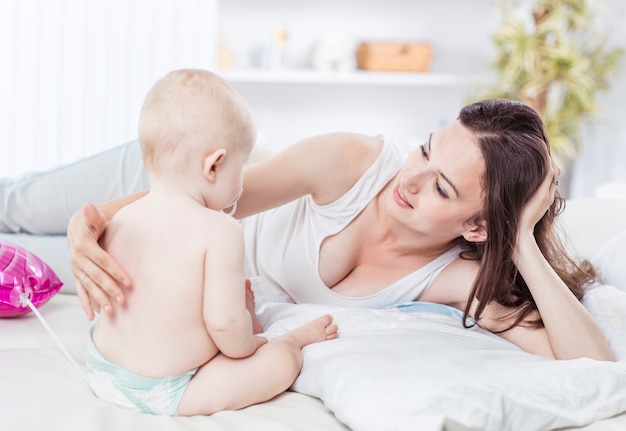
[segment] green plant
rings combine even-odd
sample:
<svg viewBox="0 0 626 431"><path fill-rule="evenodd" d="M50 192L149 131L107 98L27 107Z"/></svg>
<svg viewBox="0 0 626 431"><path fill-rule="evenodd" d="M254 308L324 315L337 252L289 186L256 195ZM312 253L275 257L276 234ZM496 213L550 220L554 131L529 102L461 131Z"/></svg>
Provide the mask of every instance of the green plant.
<svg viewBox="0 0 626 431"><path fill-rule="evenodd" d="M598 110L594 98L598 92L609 88L610 76L617 70L618 62L623 53L621 49L606 49L603 37L599 29L601 22L597 18L597 10L593 9L599 0L536 0L527 8L519 8L519 2L504 0L499 4L502 15L502 22L493 35L497 51L497 57L494 65L498 75L497 84L488 92L487 97L499 97L524 102L539 112L547 126L553 155L564 167L580 150L580 125Z"/></svg>

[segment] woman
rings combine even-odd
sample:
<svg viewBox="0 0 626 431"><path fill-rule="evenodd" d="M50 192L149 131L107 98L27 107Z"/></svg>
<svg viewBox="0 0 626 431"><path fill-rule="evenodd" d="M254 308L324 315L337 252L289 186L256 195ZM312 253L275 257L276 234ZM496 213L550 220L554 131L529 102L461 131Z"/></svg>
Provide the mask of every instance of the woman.
<svg viewBox="0 0 626 431"><path fill-rule="evenodd" d="M523 104L501 100L487 100L464 107L455 122L431 134L427 141L407 157L394 145L379 138L346 133L325 135L304 140L272 157L247 167L243 193L235 215L240 218L262 213L243 221L246 236L249 275L262 274L275 281L297 301L375 307L415 299L458 307L480 325L529 352L559 359L585 357L614 361L613 353L597 324L580 303L584 286L595 279L590 263L576 264L566 253L552 225L564 202L557 194L559 169L552 161L544 125L536 113ZM93 318L92 300L110 313L113 298L123 304L124 285L129 283L121 267L107 256L96 243L112 213L138 196L134 195L95 207L88 205L72 217L67 232L80 299L88 315Z"/></svg>

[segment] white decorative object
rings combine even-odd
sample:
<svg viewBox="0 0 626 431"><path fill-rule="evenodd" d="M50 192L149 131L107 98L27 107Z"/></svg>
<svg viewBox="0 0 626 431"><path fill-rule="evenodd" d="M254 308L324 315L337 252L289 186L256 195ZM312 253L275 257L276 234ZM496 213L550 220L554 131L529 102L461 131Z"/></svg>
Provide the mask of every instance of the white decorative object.
<svg viewBox="0 0 626 431"><path fill-rule="evenodd" d="M338 32L326 32L319 38L315 44L311 61L314 70L322 72L346 72L354 70L356 66L355 42L346 34Z"/></svg>

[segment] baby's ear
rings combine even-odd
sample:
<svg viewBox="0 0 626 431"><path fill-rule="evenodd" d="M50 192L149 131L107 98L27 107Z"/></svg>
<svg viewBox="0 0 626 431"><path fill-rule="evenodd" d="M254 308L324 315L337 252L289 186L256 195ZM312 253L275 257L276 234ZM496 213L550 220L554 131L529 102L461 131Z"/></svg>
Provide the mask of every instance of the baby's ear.
<svg viewBox="0 0 626 431"><path fill-rule="evenodd" d="M476 225L466 231L462 236L469 242L482 242L486 241L487 237L487 226L486 221L483 220Z"/></svg>
<svg viewBox="0 0 626 431"><path fill-rule="evenodd" d="M225 157L226 153L225 149L221 148L213 151L206 156L202 162L202 169L203 175L210 181L214 183L218 166L222 163Z"/></svg>

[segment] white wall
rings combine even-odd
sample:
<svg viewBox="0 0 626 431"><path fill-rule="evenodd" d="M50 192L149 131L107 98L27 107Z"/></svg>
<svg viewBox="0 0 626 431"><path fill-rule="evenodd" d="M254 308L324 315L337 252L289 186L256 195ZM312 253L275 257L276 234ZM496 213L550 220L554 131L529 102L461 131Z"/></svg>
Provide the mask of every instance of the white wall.
<svg viewBox="0 0 626 431"><path fill-rule="evenodd" d="M213 67L215 54L215 36L217 0L1 0L0 5L0 120L0 176L12 176L28 171L44 169L74 160L135 138L139 110L145 94L155 80L170 70L181 67Z"/></svg>
<svg viewBox="0 0 626 431"><path fill-rule="evenodd" d="M622 0L605 0L604 4L608 8L606 18L607 45L614 47L621 47L625 52L621 62L619 72L612 81L610 92L602 94L598 99L599 111L595 116L593 124L587 127L583 135L583 147L574 167L571 195L575 197L581 197L593 195L597 187L604 183L621 182L626 184L626 3Z"/></svg>
<svg viewBox="0 0 626 431"><path fill-rule="evenodd" d="M286 25L289 30L288 68L308 67L314 41L327 29L344 32L356 39L411 40L431 40L436 46L432 73L487 72L494 55L491 33L498 23L495 1L483 0L385 0L320 0L313 2L286 0L265 0L262 4L254 0L228 0L220 10L220 27L235 55L235 68L253 67L259 51L270 42L272 33L278 26ZM235 82L236 87L249 99L263 132L262 143L276 149L309 135L334 130L349 130L367 133L383 133L410 146L438 126L453 119L471 90L461 86L395 86L379 85L367 86L268 83L262 86L253 83ZM582 153L571 170L572 180L569 197L591 196L601 183L626 180L626 57L612 84L611 91L598 97L599 110L593 123L584 128ZM606 10L599 27L607 32L609 46L620 46L626 49L626 3L622 0L603 0Z"/></svg>
<svg viewBox="0 0 626 431"><path fill-rule="evenodd" d="M3 0L0 4L0 56L3 60L0 81L0 178L68 162L134 138L138 112L145 93L155 80L169 70L180 67L213 67L217 33L224 34L235 55L235 68L252 67L256 49L267 44L275 27L287 24L289 32L288 68L308 68L313 42L327 30L340 31L356 39L407 39L432 41L436 48L431 72L469 74L486 72L494 50L489 36L497 23L494 0L130 0ZM462 85L390 85L381 81L370 85L284 82L262 83L239 80L233 83L251 103L262 132L261 143L278 148L313 134L339 130L385 134L410 146L419 141L431 130L454 118L471 89ZM610 92L600 98L599 120L585 132L585 148L574 169L572 196L589 196L601 182L626 179L626 60ZM603 0L612 9L605 22L611 44L626 47L626 3L622 0Z"/></svg>

